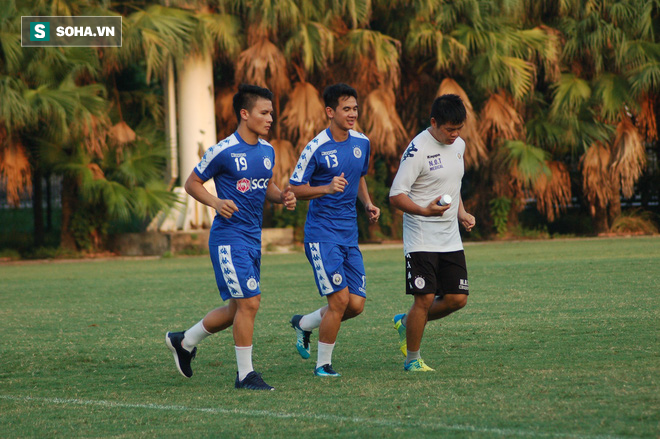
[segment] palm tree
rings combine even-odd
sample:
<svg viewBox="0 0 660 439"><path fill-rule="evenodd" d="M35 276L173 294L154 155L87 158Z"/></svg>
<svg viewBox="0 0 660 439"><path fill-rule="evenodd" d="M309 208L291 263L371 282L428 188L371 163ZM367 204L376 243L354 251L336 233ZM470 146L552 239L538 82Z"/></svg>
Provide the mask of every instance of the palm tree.
<svg viewBox="0 0 660 439"><path fill-rule="evenodd" d="M657 80L660 76L660 67L653 27L650 23L658 8L658 2L616 2L608 1L597 3L590 1L583 5L578 2L566 2L566 9L559 25L565 39L563 55L565 64L571 67L571 72L565 74L556 91L553 104L554 113L566 119L575 114L591 113L593 122L585 127L568 122L572 144L587 151L581 161L583 173L589 172L594 175L583 175L584 191L598 232L606 232L621 208L621 195L628 197L632 195L632 188L644 169L646 159L640 127L650 141L658 134L650 120L657 90ZM631 115L638 119L639 129L630 119Z"/></svg>
<svg viewBox="0 0 660 439"><path fill-rule="evenodd" d="M41 207L40 191L43 172L62 174L62 224L61 241L63 247L76 248L100 231L108 218L145 217L173 201L165 187L156 183L153 169L162 166L161 154L149 138L155 138L146 125L133 130L122 116L122 104L114 75L121 71L122 63L130 59L126 51L105 50L101 69L97 50L86 48L41 48L23 51L19 56L10 49L2 50L7 62L2 65L2 84L12 105L3 107L3 120L2 157L29 157L30 167L23 166L22 176L32 172L34 183L35 243L41 245L43 233L39 229L43 221L39 218ZM69 11L76 14L85 14L87 2L53 2L56 12ZM147 44L147 75L160 65L157 44ZM12 31L12 21L20 23L21 13L14 8L5 16L1 26L4 31ZM103 71L110 79L113 101L107 99L104 85L97 81ZM124 20L128 47L133 43L131 28ZM16 164L22 163L14 158L12 179L16 183ZM29 146L20 155L19 145ZM94 9L95 15L111 13ZM142 94L149 103L151 94ZM3 43L12 40L3 36ZM95 214L84 216L96 210Z"/></svg>

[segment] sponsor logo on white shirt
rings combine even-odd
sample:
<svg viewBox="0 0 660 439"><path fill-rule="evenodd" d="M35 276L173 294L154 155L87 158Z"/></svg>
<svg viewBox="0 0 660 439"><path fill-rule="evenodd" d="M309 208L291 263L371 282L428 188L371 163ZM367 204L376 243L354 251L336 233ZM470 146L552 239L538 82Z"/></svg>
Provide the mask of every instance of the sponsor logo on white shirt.
<svg viewBox="0 0 660 439"><path fill-rule="evenodd" d="M438 155L437 157L428 159L429 168L430 172L438 169L444 168L443 163L442 165L441 157Z"/></svg>

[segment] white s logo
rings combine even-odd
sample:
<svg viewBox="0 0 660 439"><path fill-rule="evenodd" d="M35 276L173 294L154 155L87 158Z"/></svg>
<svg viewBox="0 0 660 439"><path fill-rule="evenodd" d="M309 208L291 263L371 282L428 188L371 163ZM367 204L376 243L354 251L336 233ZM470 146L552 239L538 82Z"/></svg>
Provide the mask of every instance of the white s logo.
<svg viewBox="0 0 660 439"><path fill-rule="evenodd" d="M40 39L45 38L45 25L41 24L38 24L34 26L35 32L35 37Z"/></svg>

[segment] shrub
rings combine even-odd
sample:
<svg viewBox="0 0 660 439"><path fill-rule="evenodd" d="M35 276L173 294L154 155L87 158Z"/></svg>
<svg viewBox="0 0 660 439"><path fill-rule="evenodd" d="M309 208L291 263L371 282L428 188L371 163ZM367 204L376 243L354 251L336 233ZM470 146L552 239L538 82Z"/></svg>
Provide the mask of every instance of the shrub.
<svg viewBox="0 0 660 439"><path fill-rule="evenodd" d="M633 209L626 212L622 212L614 221L611 227L611 232L619 234L658 234L658 228L653 219L653 213L639 209Z"/></svg>

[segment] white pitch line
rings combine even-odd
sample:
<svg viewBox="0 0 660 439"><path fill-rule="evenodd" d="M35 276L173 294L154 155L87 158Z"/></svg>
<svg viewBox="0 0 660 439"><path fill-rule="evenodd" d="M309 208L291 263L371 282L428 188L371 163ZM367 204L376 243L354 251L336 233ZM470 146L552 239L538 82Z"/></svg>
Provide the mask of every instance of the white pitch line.
<svg viewBox="0 0 660 439"><path fill-rule="evenodd" d="M102 400L92 400L61 398L54 398L23 396L0 395L0 400L19 402L35 402L56 405L74 405L87 406L91 405L112 408L142 409L168 411L182 411L218 414L228 414L255 417L265 417L281 419L302 419L335 422L347 422L359 424L369 424L387 427L407 427L414 426L432 429L493 434L504 436L517 436L541 438L603 439L624 439L620 436L602 435L588 435L568 433L548 433L529 430L492 428L467 425L449 425L438 423L423 422L412 419L408 421L395 421L383 419L306 413L296 413L276 412L265 410L228 409L220 407L213 407L203 408L178 405L144 404L126 403ZM625 439L630 439L627 435Z"/></svg>

